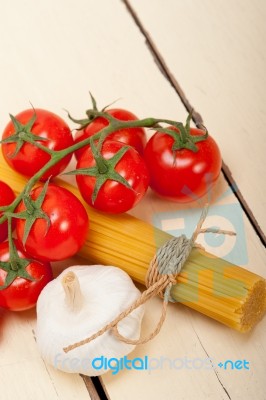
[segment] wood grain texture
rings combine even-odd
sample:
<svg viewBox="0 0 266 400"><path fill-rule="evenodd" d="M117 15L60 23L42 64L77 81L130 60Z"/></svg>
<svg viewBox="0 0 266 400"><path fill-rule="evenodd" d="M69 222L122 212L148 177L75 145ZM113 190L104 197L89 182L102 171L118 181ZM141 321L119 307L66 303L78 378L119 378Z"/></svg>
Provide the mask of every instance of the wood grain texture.
<svg viewBox="0 0 266 400"><path fill-rule="evenodd" d="M45 364L40 356L36 346L34 331L36 322L36 315L35 310L19 313L13 313L1 310L0 319L1 334L0 337L0 349L1 353L0 362L0 379L3 399L10 400L16 399L40 400L44 400L48 398L52 400L64 399L65 400L73 400L77 398L86 400L90 397L81 377L77 374L67 375Z"/></svg>
<svg viewBox="0 0 266 400"><path fill-rule="evenodd" d="M121 1L64 0L52 1L14 0L2 4L0 16L0 59L1 63L0 86L0 131L5 127L9 112L14 114L29 106L29 100L34 106L50 109L65 118L64 108L69 109L75 117L83 117L85 109L89 108L89 89L98 99L101 107L120 97L124 98L116 105L133 110L140 118L150 115L185 120L186 111L174 90L162 76L147 47L142 35ZM166 361L164 369L151 371L123 371L115 376L110 373L102 376L102 382L109 397L114 400L153 399L218 399L247 400L255 396L259 400L264 400L265 348L265 319L250 335L242 335L179 305L171 305L166 323L161 334L152 342L138 348L129 357L149 355L154 358L213 358L213 363L218 360L247 358L252 368L248 371L224 371L217 367L209 369L170 369ZM184 71L180 82L197 109L203 114L206 123L223 149L231 138L231 131L225 129L223 118L218 119L221 109L218 103L220 99L222 109L228 112L227 100L230 107L237 103L239 108L235 120L240 123L249 111L250 118L247 127L251 125L251 121L260 121L261 112L255 106L248 111L244 94L238 101L232 94L240 90L228 71L221 69L207 83L203 73L208 67L212 73L216 43L213 39L215 32L220 41L224 31L223 21L231 15L222 15L218 22L221 27L221 34L214 29L210 39L205 38L211 51L197 55L204 68L197 69L193 51L180 51L182 42L191 46L195 40L200 40L199 31L191 28L180 35L179 30L182 18L175 19L176 4L181 8L185 3L168 0L166 10L160 10L161 2L156 0L150 10L150 18L157 20L159 35L165 35L163 40L171 42L172 35L177 39L173 59L180 58L180 71L185 59L194 66ZM33 332L35 325L35 311L17 314L0 311L0 377L3 399L45 399L84 400L90 397L80 376L64 374L44 364L36 349ZM265 251L246 217L242 215L244 236L235 255L236 260L245 249L247 256L242 263L246 268L265 276ZM260 176L257 172L263 142L260 147L252 144L251 159L243 161L244 148L231 160L231 153L226 149L224 156L236 178L242 182L239 170L244 174L247 163L254 163L247 176L253 191L260 183ZM182 207L161 200L150 192L142 203L131 213L155 224L164 213L183 215ZM148 304L143 326L143 334L156 324L160 311L160 299L155 299ZM222 177L213 194L216 205L228 203L238 205L235 197L228 193L228 187ZM215 248L208 243L212 251L222 256L234 243L227 242ZM205 1L197 4L201 27L205 24ZM253 62L242 55L240 61L253 77ZM243 135L250 141L250 134L234 126L234 136L241 140ZM173 10L173 18L160 24L168 8ZM238 13L242 22L249 11L240 6ZM56 273L67 265L76 261L71 259L68 263L56 263ZM251 89L250 95L264 95L258 86ZM188 2L191 19L195 18L193 2ZM230 114L226 116L228 122L233 123L233 107ZM254 41L254 48L262 47L253 39L248 40L251 52L250 40ZM250 202L252 209L258 210L256 201ZM250 16L254 15L254 6L250 7ZM194 83L187 85L194 73ZM254 197L261 198L261 188ZM164 34L164 25L168 26L168 33ZM143 8L151 3L145 0ZM206 246L206 240L202 236L201 240ZM161 47L160 36L156 41ZM244 80L240 72L240 84ZM214 1L223 9L222 3ZM214 14L214 6L209 6ZM208 95L199 95L205 91ZM258 55L257 64L261 62Z"/></svg>
<svg viewBox="0 0 266 400"><path fill-rule="evenodd" d="M239 189L262 229L266 232L266 221L264 216L266 188L264 177L261 171L265 170L264 159L266 144L264 137L264 127L266 123L266 95L265 87L266 49L264 45L266 34L265 18L266 14L266 3L261 0L234 0L230 2L219 0L190 0L185 2L172 0L157 0L151 7L149 0L130 0L129 3L155 44L169 71L180 85L189 102L202 116L206 125L221 147L224 161L229 167L237 184Z"/></svg>
<svg viewBox="0 0 266 400"><path fill-rule="evenodd" d="M149 344L141 346L131 354L131 358L147 355L152 359L164 359L164 368L141 372L133 371L127 374L125 370L121 375L125 385L132 388L134 379L138 379L138 384L142 387L147 381L145 395L149 398L156 393L165 393L166 398L173 399L178 398L191 399L195 398L203 400L207 398L228 399L242 399L247 400L253 396L258 396L259 400L264 400L264 373L266 366L264 355L266 342L263 333L266 327L266 318L249 335L238 334L212 321L208 323L208 318L200 316L196 313L180 305L171 305L166 322L160 335ZM246 268L265 276L265 268L266 264L265 251L244 214L242 213L246 243L241 245L247 246ZM182 208L173 203L164 204L151 194L145 200L147 208L151 208L152 212L146 214L147 220L154 221L154 215L162 215L166 212L182 218ZM226 182L221 177L213 195L216 205L233 205L237 203L234 195L229 191ZM160 309L160 300L156 299L148 303L143 325L143 336L151 330L159 317ZM236 360L245 359L250 361L251 370L234 371L224 370L216 365L228 359ZM219 256L226 256L235 238L228 238L229 242L224 241L222 245L215 248L206 243L206 237L199 237L198 242L208 248L210 252ZM109 373L102 378L111 396L124 389L119 386L119 376L114 377ZM199 359L198 363L211 357L214 366L210 369L184 367L185 360L191 360L190 367L193 361ZM124 390L123 395L130 399L137 396L137 390L129 395ZM141 210L135 209L134 215L144 217ZM171 367L171 362L171 360L177 359L176 364L177 368ZM211 219L207 218L205 226L211 223ZM155 366L157 361L150 362ZM171 227L168 220L168 229Z"/></svg>
<svg viewBox="0 0 266 400"><path fill-rule="evenodd" d="M82 378L90 395L91 400L101 400L101 397L100 397L96 388L91 378L85 375L81 375Z"/></svg>

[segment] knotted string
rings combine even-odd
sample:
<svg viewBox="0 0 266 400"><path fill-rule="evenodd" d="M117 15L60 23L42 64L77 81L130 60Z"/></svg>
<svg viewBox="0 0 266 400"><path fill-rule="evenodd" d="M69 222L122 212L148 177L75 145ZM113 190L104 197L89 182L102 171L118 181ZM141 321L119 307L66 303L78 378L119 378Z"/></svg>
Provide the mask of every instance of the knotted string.
<svg viewBox="0 0 266 400"><path fill-rule="evenodd" d="M168 302L175 302L170 293L172 287L176 282L177 277L189 256L191 252L192 248L196 246L195 242L199 234L209 232L219 234L235 235L235 232L211 228L201 229L208 213L209 206L207 203L202 212L196 228L190 240L184 235L172 238L161 247L158 250L151 261L146 276L145 284L147 288L134 303L116 317L116 318L90 337L68 346L63 349L65 353L89 343L109 330L121 341L131 345L143 344L153 339L160 331L165 320ZM149 335L144 338L140 338L136 340L126 338L119 333L118 328L118 323L130 314L134 310L145 303L150 299L158 295L163 298L163 302L161 315L156 327Z"/></svg>

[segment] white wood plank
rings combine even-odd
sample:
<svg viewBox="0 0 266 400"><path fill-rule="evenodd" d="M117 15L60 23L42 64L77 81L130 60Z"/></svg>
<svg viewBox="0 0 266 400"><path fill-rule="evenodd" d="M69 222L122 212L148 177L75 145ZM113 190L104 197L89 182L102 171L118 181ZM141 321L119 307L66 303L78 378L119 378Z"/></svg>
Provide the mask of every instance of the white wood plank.
<svg viewBox="0 0 266 400"><path fill-rule="evenodd" d="M186 113L174 92L164 81L135 26L120 0L101 0L97 2L90 0L62 0L52 1L14 0L1 4L0 23L1 47L0 58L2 74L0 81L1 96L0 101L0 132L8 121L9 113L15 113L30 106L29 101L36 107L45 107L66 118L66 113L63 108L68 109L75 117L84 117L86 109L90 108L89 90L99 101L100 108L120 98L116 105L122 108L129 108L141 118L154 115L167 117L174 116L178 119L184 120ZM163 106L167 98L167 108Z"/></svg>
<svg viewBox="0 0 266 400"><path fill-rule="evenodd" d="M186 114L174 91L162 76L148 51L141 35L120 1L63 0L53 1L15 0L2 4L0 18L0 57L3 74L0 75L0 89L2 95L0 101L0 130L6 125L8 112L15 113L28 106L29 99L36 107L48 108L64 117L63 107L67 108L76 116L83 116L83 110L87 109L90 89L98 99L102 106L123 95L123 100L117 105L130 109L142 118L149 115L170 117L183 120ZM261 400L261 385L265 355L265 340L262 334L265 324L265 319L251 335L243 337L227 328L181 306L171 306L166 324L161 334L153 342L138 348L132 356L148 354L152 357L165 356L178 358L189 357L207 357L200 343L198 336L209 355L218 360L227 348L229 357L244 357L246 353L255 369L246 375L217 371L233 399L248 399L256 393L257 399ZM25 390L18 398L33 399L33 391L37 385L35 399L44 398L43 388L47 387L46 398L53 399L57 394L61 399L89 398L79 377L60 373L42 363L34 344L32 332L35 325L33 312L24 314L4 313L1 319L2 336L0 343L0 373L4 398L14 399L24 382L26 375L33 378L26 381ZM111 399L120 400L142 398L167 399L185 398L189 400L196 398L228 398L213 371L163 370L149 373L128 371L113 377L110 373L101 378ZM245 219L245 228L248 250L247 267L263 275L265 266L265 252L249 224ZM176 211L177 207L174 203L163 202L150 193L142 204L135 209L134 213L142 218L151 220L155 212ZM149 304L144 323L144 332L156 323L159 313L158 306L161 300L157 299ZM13 383L13 370L18 371L22 365L23 375L16 374L16 384ZM222 193L226 190L222 178L216 191ZM12 382L7 388L5 381ZM60 263L59 268L65 267Z"/></svg>
<svg viewBox="0 0 266 400"><path fill-rule="evenodd" d="M130 359L147 356L151 359L163 359L164 368L150 371L123 371L114 377L111 372L101 377L111 397L130 399L138 398L140 389L145 387L143 398L151 398L163 396L168 399L196 399L203 400L207 398L214 399L239 399L248 400L254 396L261 400L265 399L265 373L266 365L265 358L266 342L264 333L266 328L266 318L249 334L245 335L234 331L208 318L180 305L170 305L166 322L159 335L148 344L140 346L130 355ZM247 258L245 263L246 268L265 277L266 254L257 236L243 214L244 231L246 236ZM150 193L145 199L145 208L151 211L144 217L143 208L135 209L133 214L151 222L155 214L167 211L176 215L182 208L173 203L162 203ZM160 314L161 300L153 299L147 305L143 326L143 336L147 335L155 326ZM222 197L221 201L216 201L213 205L235 205L236 201L223 178L221 177L213 195L215 199ZM250 370L223 370L216 365L229 359L234 360L246 359L250 364ZM218 256L226 254L227 245L225 241L221 246L211 249L212 253ZM215 367L210 369L198 368L207 358L211 358ZM198 242L205 246L204 238L199 237ZM234 242L235 238L230 237L229 241ZM208 227L208 217L204 226ZM152 365L156 365L157 361L151 361ZM222 386L228 391L228 396ZM186 359L189 367L185 366ZM177 358L176 364L172 363Z"/></svg>
<svg viewBox="0 0 266 400"><path fill-rule="evenodd" d="M74 400L78 399L85 400L89 399L90 397L81 377L77 374L67 375L45 364L41 358L37 349L35 341L34 332L36 321L36 314L34 309L23 313L12 313L4 310L0 310L1 330L1 336L0 349L1 353L0 362L0 380L2 391L1 396L7 400L12 400L16 398L20 400L43 400L47 399L56 400L62 399L67 400Z"/></svg>
<svg viewBox="0 0 266 400"><path fill-rule="evenodd" d="M30 107L29 101L36 107L42 107L52 110L64 118L66 114L63 108L68 108L75 116L83 117L85 110L90 107L89 90L98 98L102 107L122 96L121 107L130 109L141 117L152 115L161 115L163 98L167 97L170 104L169 111L164 111L164 116L168 117L175 112L184 120L185 114L182 105L162 79L123 6L119 1L114 2L104 1L97 3L85 0L73 1L51 1L16 0L1 4L0 23L0 57L2 72L0 79L1 96L0 101L0 132L9 120L8 112L15 114L23 109ZM4 398L41 398L83 399L90 397L80 377L61 373L45 365L40 358L34 345L32 331L34 322L28 323L27 319L19 314L5 313L3 317L4 332L0 347L1 355L0 368ZM23 366L23 375L16 374L16 381L13 385L13 371L17 370ZM134 57L129 43L137 44ZM151 97L161 99L158 103L150 104ZM22 383L24 390L17 397ZM26 374L29 379L24 383Z"/></svg>
<svg viewBox="0 0 266 400"><path fill-rule="evenodd" d="M221 147L223 159L232 171L234 179L262 229L266 232L265 206L266 190L264 175L265 166L264 159L266 148L265 132L266 118L266 82L265 78L266 62L266 48L265 44L266 32L266 2L262 0L235 0L231 1L215 0L190 0L186 1L166 0L157 0L152 3L148 0L129 0L145 28L152 38L170 70L180 84L191 104L202 115L206 125Z"/></svg>

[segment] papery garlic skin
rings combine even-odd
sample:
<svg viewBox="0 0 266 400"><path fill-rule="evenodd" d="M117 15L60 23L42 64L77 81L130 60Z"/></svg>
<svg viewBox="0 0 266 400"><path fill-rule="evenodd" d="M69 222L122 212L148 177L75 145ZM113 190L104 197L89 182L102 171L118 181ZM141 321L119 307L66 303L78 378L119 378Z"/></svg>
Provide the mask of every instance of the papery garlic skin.
<svg viewBox="0 0 266 400"><path fill-rule="evenodd" d="M117 267L96 265L94 266L75 266L67 268L55 279L45 286L39 297L37 304L37 319L36 338L38 347L44 360L58 369L70 373L80 373L90 376L97 376L105 373L106 369L96 370L93 366L93 360L100 357L108 359L113 358L119 359L134 350L135 346L120 341L109 331L98 337L91 342L65 353L62 348L87 338L96 333L125 310L139 297L140 293L129 276ZM66 294L61 282L63 276L71 270L78 279L82 297L82 305L77 311L73 311L66 300ZM141 323L144 312L144 306L140 306L119 323L119 332L128 339L138 339L140 335Z"/></svg>

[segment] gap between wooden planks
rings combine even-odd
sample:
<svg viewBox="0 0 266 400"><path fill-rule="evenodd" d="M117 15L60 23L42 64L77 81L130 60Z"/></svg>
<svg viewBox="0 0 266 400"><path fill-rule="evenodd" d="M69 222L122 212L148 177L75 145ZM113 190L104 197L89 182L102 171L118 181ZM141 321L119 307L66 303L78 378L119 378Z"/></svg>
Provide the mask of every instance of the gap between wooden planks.
<svg viewBox="0 0 266 400"><path fill-rule="evenodd" d="M119 395L121 399L126 388L122 387L124 382L127 382L127 379L124 374L118 385L118 389L116 393L114 391L114 380L109 378L108 376L105 380L105 378L101 378L109 384L105 386L108 388L107 389L107 391L109 387L113 394L114 392L114 399L118 397ZM184 317L184 333L179 334L178 330L179 328L178 323L175 324L176 332L175 336L176 336L181 340L181 344L183 339L185 347L187 345L186 341L185 334L189 332L186 331L186 321L190 319L189 318L190 314L183 310L183 311L180 312L179 316L178 321L182 321ZM204 337L208 336L206 332L209 328L209 320L203 319L205 318L201 316L197 316L194 312L193 315L193 321L198 321L197 329L201 329L200 328L205 322L206 328L206 330L203 329L202 337L203 336ZM65 396L67 395L67 391L62 390L63 382L59 376L62 377L61 376L60 372L59 374L55 373L56 378L57 377L54 381L57 387L57 390L62 398L66 398ZM85 78L84 81L83 82L81 78L81 82L79 90L79 95L77 96L76 94L75 102L78 106L77 108L80 113L80 103L85 105L85 101L84 99L80 100L81 91L81 88L83 91L84 86ZM185 386L185 382L186 383L193 387L193 380L191 383L187 382L186 378L184 375L184 380L181 379L180 381L176 383L180 388L180 395L182 395L182 390L186 390ZM206 381L206 377L205 379L203 375L202 377L201 375L202 381L197 377L195 377L195 381L199 381L199 386L200 386L207 390L207 386L205 385ZM141 99L137 99L134 104L134 92L132 93L133 97L132 101L130 98L130 92L127 92L126 96L128 97L134 106L139 104L139 102L141 106ZM66 88L64 94L65 97L69 91L69 93L71 96L73 91L73 96L75 96L75 90L72 89L74 88ZM42 95L47 103L51 105L50 94L45 96L42 91ZM77 43L76 42L75 47L71 48L71 44L72 42L70 40L70 49L75 50L76 55L79 50L79 44ZM56 100L55 99L55 103L56 105L59 101L58 97L56 97L60 91L61 90L56 90L53 94ZM17 99L18 95L22 92L19 89L16 97L14 92L14 97L10 96L12 97L12 107L14 107L14 99ZM137 377L131 381L132 385L132 388L137 385L139 381ZM45 20L46 22L45 23L47 27L49 24L49 29L54 29L54 33L56 34L55 28L54 27L55 25L49 23ZM112 90L119 85L119 84L118 80L113 82L109 89L112 88ZM23 330L21 326L16 324L13 327L16 332L21 328L21 332L23 335ZM56 88L58 89L58 86L63 85L62 82L60 83L60 76L58 76L58 82L54 82ZM45 2L47 3L49 8L51 6L51 10L54 11L54 9L52 9L57 7L55 3L51 5L52 4L49 5L49 2ZM63 15L67 16L68 12L67 11L67 4L62 11ZM33 373L34 377L38 376L38 378L42 381L42 377L47 375L42 375L43 373L39 375L35 375L35 371L33 371ZM139 209L135 211L140 215L145 214L145 210L143 210ZM35 56L38 56L38 50L43 46L37 46L35 50L36 51ZM79 54L76 58L79 63L79 69L82 64L80 60ZM121 89L123 89L123 85L118 87L120 91L119 95L122 93L126 93ZM19 67L20 71L24 72L23 71L23 67L22 62L20 62ZM215 332L216 326L215 324L211 324L212 329L212 332ZM219 328L221 327L217 327L217 336L219 339L219 332L223 330ZM119 76L120 81L126 79L126 75L122 75L122 76L123 77ZM158 389L155 385L156 391L153 391L153 396L155 392L156 393L161 396L160 392L156 389ZM85 27L80 28L80 25L76 24L78 25L78 29L81 29L81 32L85 32ZM70 382L68 386L68 390L74 390L74 386L71 387ZM228 335L233 338L234 338L235 342L237 342L236 336L232 334ZM140 91L141 87L139 85L137 89L135 89L135 82L133 86L136 91ZM16 49L17 50L19 55L19 43L16 43ZM153 101L152 107L156 108L156 105L157 101ZM59 10L55 10L55 11L54 15L56 15L56 13L59 18ZM158 83L155 78L153 78L152 83L156 84ZM68 382L73 379L71 377L67 376L67 378L66 378ZM214 385L215 380L212 378L212 387L215 387L215 383ZM53 65L53 73L56 73L54 66L56 65L56 61ZM9 368L10 374L13 373L14 369ZM87 62L91 60L84 60L87 61L86 68L89 66L89 62ZM27 74L25 74L25 79L26 81L28 75L28 71L27 69ZM115 75L112 71L112 79L115 79ZM156 343L154 343L153 345L152 343L152 348L156 348ZM124 384L124 386L127 386L127 390L131 391L129 386ZM75 60L75 57L72 57L69 61L71 64L71 60ZM81 71L81 76L83 72L84 78L85 76L85 71ZM23 31L21 33L22 35L25 31L26 27L24 27ZM151 93L149 98L153 98L153 93ZM149 385L149 379L146 380L148 387ZM129 70L129 75L134 72L130 70ZM108 101L111 95L111 92L109 92L108 95L109 96ZM28 331L24 330L24 335L28 337L25 333ZM67 66L65 66L65 70L69 72L67 69ZM152 67L151 63L150 65L149 63L148 67ZM100 85L96 88L100 90ZM151 392L152 388L152 387L148 388ZM81 399L81 392L79 392L79 395ZM38 31L35 31L36 35L38 34ZM49 37L49 32L47 32L47 36ZM139 39L138 43L139 45L141 41ZM51 49L53 44L51 40ZM64 71L62 70L61 74L64 74ZM66 24L67 27L71 26L68 24ZM36 91L41 88L37 87ZM83 17L83 13L79 14ZM75 65L74 66L73 64L72 69L74 69ZM66 73L65 79L68 77ZM108 92L108 89L104 88L106 89L104 90ZM227 337L225 334L225 339L226 341ZM175 383L176 382L172 382L173 386ZM138 73L141 71L137 69ZM44 81L45 80L45 76L43 76ZM170 95L169 98L167 97L168 102L170 97ZM42 383L40 383L41 388L42 387ZM74 81L74 77L72 76L73 81ZM65 32L65 35L67 35L67 32ZM84 61L83 57L81 61ZM101 68L100 64L98 68ZM25 363L25 366L27 366L27 363ZM128 393L128 396L130 396L130 393ZM56 39L54 42L57 43ZM255 263L254 261L254 266L256 266ZM86 27L87 25L87 20L86 22ZM48 66L48 71L49 69L49 64ZM61 101L62 105L64 103ZM158 345L159 347L159 343L157 341ZM156 379L154 383L156 384ZM195 389L195 394L196 392L196 387ZM128 68L128 65L125 66ZM82 88L82 83L83 85L83 89ZM60 100L63 100L61 97ZM180 101L177 98L178 102ZM84 20L85 22L85 18L84 16ZM133 81L134 83L134 79L133 77ZM27 95L28 97L28 93L27 91ZM166 101L166 97L165 95L165 99ZM172 101L174 100L172 97ZM173 111L174 107L172 107ZM45 380L46 378L43 380L46 382ZM253 336L257 337L256 335ZM34 16L37 17L37 15ZM33 79L33 77L30 78ZM13 86L16 87L16 85ZM125 381L122 380L125 379ZM56 23L57 25L57 20ZM60 27L60 22L59 25ZM70 39L72 38L67 38ZM98 49L93 49L96 50ZM24 60L19 60L22 61ZM58 59L57 62L58 64ZM44 88L43 89L45 92ZM97 91L96 92L98 95ZM253 258L252 261L253 263ZM155 311L155 306L154 309ZM202 322L205 321L204 323ZM26 325L28 324L27 322ZM175 350L176 352L176 347ZM3 356L2 359L3 361ZM33 366L35 365L34 363ZM13 394L14 396L14 391Z"/></svg>
<svg viewBox="0 0 266 400"><path fill-rule="evenodd" d="M137 13L132 6L130 0L121 0L125 5L130 14L146 40L147 45L162 73L175 90L187 111L190 112L194 109L193 116L193 120L198 128L203 124L204 126L204 121L201 115L190 102L189 100L174 74L172 73L163 56L158 49L147 29L146 30ZM266 236L254 215L251 209L237 185L229 166L223 161L222 170L223 174L230 187L234 190L234 193L255 230L264 246L266 245Z"/></svg>
<svg viewBox="0 0 266 400"><path fill-rule="evenodd" d="M179 95L187 110L193 109L187 95L192 99L193 106L198 105L207 122L207 126L213 133L220 144L224 158L223 172L229 184L236 189L236 195L263 244L265 245L265 220L264 216L266 188L261 171L264 167L263 160L266 147L263 138L264 126L266 122L265 97L265 49L263 38L266 34L265 24L266 8L262 1L234 0L230 5L226 2L207 0L200 2L193 0L185 2L167 1L167 7L163 0L159 0L151 7L147 1L133 0L122 0L143 34L154 57L163 73ZM201 116L195 112L195 123L203 122ZM185 94L177 80L181 80ZM235 177L240 188L235 185ZM233 169L233 175L228 166Z"/></svg>

